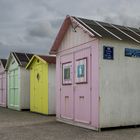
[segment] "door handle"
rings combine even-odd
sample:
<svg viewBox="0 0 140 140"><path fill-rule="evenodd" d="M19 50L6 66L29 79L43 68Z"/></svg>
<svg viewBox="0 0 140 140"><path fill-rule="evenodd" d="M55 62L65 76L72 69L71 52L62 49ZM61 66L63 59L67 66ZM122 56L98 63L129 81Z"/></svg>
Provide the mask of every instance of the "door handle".
<svg viewBox="0 0 140 140"><path fill-rule="evenodd" d="M65 96L65 98L69 98L69 96Z"/></svg>

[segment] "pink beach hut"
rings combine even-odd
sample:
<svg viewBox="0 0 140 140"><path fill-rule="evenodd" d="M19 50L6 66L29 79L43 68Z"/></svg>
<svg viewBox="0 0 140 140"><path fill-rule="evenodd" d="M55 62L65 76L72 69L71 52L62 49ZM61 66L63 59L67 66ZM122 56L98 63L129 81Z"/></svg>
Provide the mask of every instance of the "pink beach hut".
<svg viewBox="0 0 140 140"><path fill-rule="evenodd" d="M5 59L0 59L0 106L5 107L7 106L7 98L6 100L7 96L7 73L5 69L5 67L7 60Z"/></svg>
<svg viewBox="0 0 140 140"><path fill-rule="evenodd" d="M140 124L140 70L140 30L135 28L126 27L87 19L70 16L67 16L63 23L51 49L50 54L56 54L56 88L57 108L56 112L57 116L57 120L63 122L95 130L108 127L113 127L131 125L135 125Z"/></svg>

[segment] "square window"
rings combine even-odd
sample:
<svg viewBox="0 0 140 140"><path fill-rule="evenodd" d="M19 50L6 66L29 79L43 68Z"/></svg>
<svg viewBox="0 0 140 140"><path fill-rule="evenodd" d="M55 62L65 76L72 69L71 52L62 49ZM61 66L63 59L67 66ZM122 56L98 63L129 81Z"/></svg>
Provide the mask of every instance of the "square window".
<svg viewBox="0 0 140 140"><path fill-rule="evenodd" d="M75 71L76 69L75 81L77 84L80 83L87 83L87 58L82 58L84 59L80 59L76 60L76 68Z"/></svg>
<svg viewBox="0 0 140 140"><path fill-rule="evenodd" d="M77 76L78 78L83 77L84 77L84 72L85 68L84 64L80 64L82 65L78 65L77 70Z"/></svg>
<svg viewBox="0 0 140 140"><path fill-rule="evenodd" d="M72 84L72 75L71 77L72 73L72 62L70 62L62 64L62 83L63 85L67 85Z"/></svg>
<svg viewBox="0 0 140 140"><path fill-rule="evenodd" d="M70 67L66 68L64 70L64 80L69 80L70 78Z"/></svg>

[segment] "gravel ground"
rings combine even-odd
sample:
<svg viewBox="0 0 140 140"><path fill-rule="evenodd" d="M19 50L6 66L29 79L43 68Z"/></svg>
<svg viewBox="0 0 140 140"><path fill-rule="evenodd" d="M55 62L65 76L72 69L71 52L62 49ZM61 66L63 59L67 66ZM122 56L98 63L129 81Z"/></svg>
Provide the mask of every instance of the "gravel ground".
<svg viewBox="0 0 140 140"><path fill-rule="evenodd" d="M90 130L61 123L55 121L55 117L53 116L46 116L34 113L31 113L27 111L20 112L7 109L3 108L0 108L0 140L140 140L140 127L134 128L129 128L131 127L120 129L121 128L105 130L101 132L97 132Z"/></svg>

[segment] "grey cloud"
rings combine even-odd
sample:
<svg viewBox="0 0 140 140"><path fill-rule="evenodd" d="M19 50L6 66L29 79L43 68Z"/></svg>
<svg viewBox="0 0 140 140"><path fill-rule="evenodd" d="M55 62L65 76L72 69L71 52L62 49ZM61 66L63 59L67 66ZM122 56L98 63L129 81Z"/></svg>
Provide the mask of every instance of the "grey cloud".
<svg viewBox="0 0 140 140"><path fill-rule="evenodd" d="M111 23L125 25L126 26L130 26L138 28L140 27L140 16L138 17L129 17L131 16L120 14L122 15L117 15L113 17L108 17L108 16L104 18L104 21Z"/></svg>
<svg viewBox="0 0 140 140"><path fill-rule="evenodd" d="M40 22L42 23L37 23L34 25L29 29L28 28L29 34L30 35L34 37L40 37L43 38L41 37L45 38L44 37L48 38L46 37L51 38L53 36L54 32L52 28L50 23L48 22Z"/></svg>
<svg viewBox="0 0 140 140"><path fill-rule="evenodd" d="M140 23L140 12L139 8L140 2L139 0L135 0L135 2L131 0L91 0L76 0L78 1L73 0L69 1L61 0L53 0L49 1L45 0L0 0L0 53L0 57L6 57L10 51L18 51L31 52L40 54L47 54L64 19L67 14L87 18L98 20L105 21L117 24L139 27Z"/></svg>

